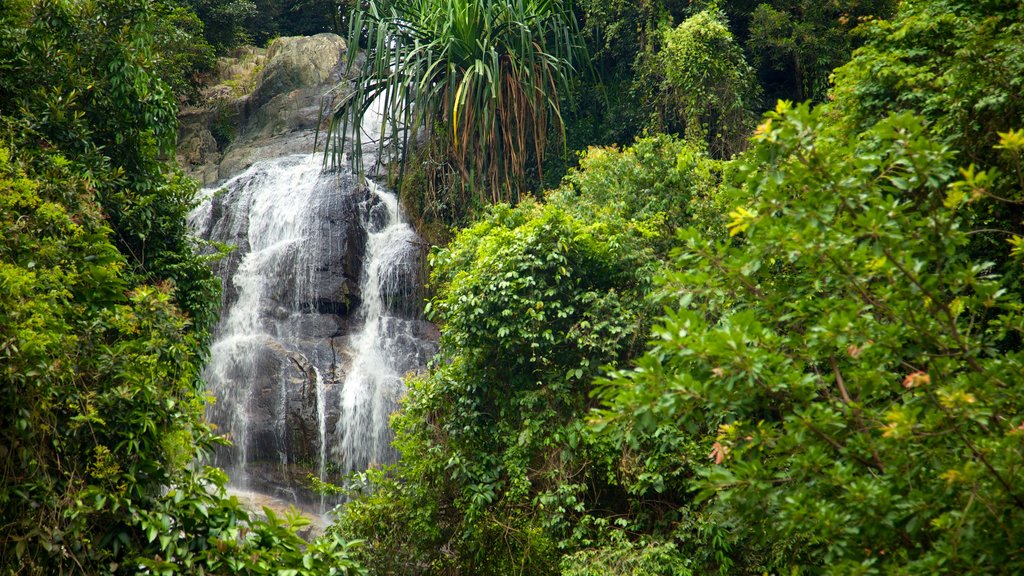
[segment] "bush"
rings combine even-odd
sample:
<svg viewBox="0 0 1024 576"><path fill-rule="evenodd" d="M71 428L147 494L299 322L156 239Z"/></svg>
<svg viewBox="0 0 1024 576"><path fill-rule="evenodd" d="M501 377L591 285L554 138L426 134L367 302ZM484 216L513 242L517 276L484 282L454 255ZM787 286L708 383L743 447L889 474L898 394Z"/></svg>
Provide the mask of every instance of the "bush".
<svg viewBox="0 0 1024 576"><path fill-rule="evenodd" d="M703 496L722 517L740 519L732 538L746 547L760 547L777 559L769 568L828 566L837 571L904 569L909 572L1006 570L1018 564L1019 537L1005 529L1024 511L1012 479L1024 448L1018 434L1021 304L986 263L969 257L971 202L1000 202L984 194L984 177L972 169L957 180L951 151L928 138L920 123L907 115L888 118L853 141L823 125L823 111L781 106L759 128L756 146L744 164L729 231L744 241L707 246L699 234L683 231L677 268L667 279L678 300L655 331L656 342L634 371L620 372L602 391L611 408L604 416L641 431L672 423L702 435L712 463L701 470ZM1005 257L1019 259L1019 251L1007 244Z"/></svg>
<svg viewBox="0 0 1024 576"><path fill-rule="evenodd" d="M643 140L625 151L592 149L560 190L550 193L545 204L497 205L474 225L458 233L450 245L432 254L432 286L437 292L427 311L443 330L440 356L426 375L411 380L401 412L393 419L401 461L390 471L369 473L360 485L361 497L343 507L338 532L368 542L362 560L377 572L502 574L512 572L548 575L558 570L559 558L589 537L590 529L576 529L580 518L592 510L626 506L617 471L617 447L587 431L584 418L592 405L591 382L605 364L622 362L634 356L643 344L653 309L650 280L665 256L673 228L687 222L694 197L709 194L718 166L691 147L666 137Z"/></svg>

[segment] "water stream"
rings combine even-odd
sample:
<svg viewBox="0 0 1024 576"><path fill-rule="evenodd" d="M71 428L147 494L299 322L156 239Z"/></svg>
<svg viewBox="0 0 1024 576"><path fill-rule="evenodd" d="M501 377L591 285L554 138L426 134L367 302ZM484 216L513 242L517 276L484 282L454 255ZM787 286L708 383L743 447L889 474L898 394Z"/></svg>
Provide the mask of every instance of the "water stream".
<svg viewBox="0 0 1024 576"><path fill-rule="evenodd" d="M222 318L216 329L205 377L215 401L207 416L234 445L217 451L213 462L228 471L233 488L302 503L330 505L309 491L308 473L336 482L340 474L394 461L388 419L404 389L403 374L421 369L435 349L432 330L421 314L422 243L402 217L395 194L371 183L359 186L351 175L340 171L324 173L318 156L302 155L262 160L218 189L204 190L205 200L192 214L189 221L200 237L237 246L236 250L213 266L225 285Z"/></svg>

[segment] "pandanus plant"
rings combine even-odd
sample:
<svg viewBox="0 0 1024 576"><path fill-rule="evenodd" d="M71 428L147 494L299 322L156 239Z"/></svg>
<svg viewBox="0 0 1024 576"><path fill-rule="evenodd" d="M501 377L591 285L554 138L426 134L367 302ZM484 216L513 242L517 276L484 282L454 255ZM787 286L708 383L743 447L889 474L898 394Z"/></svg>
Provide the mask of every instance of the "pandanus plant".
<svg viewBox="0 0 1024 576"><path fill-rule="evenodd" d="M348 65L355 66L360 45L364 45L366 58L354 76L354 89L334 104L328 130L332 142L327 152L332 163L339 162L349 136L352 160L358 164L362 151L364 113L372 106L379 106L382 117L379 133L371 136L391 143L390 151L407 160L418 135L423 131L429 144L444 154L445 163L454 168L462 190L475 190L481 200L515 201L524 182L527 166L534 161L540 173L550 127L565 141L559 99L568 93L578 70L590 64L570 7L561 0L368 0L350 18Z"/></svg>

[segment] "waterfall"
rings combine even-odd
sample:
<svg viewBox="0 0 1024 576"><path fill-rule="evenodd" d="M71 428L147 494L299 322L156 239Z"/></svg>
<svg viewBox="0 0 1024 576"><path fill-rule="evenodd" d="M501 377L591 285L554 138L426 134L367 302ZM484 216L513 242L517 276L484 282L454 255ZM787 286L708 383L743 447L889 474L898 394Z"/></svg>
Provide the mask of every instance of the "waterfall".
<svg viewBox="0 0 1024 576"><path fill-rule="evenodd" d="M409 317L417 292L419 239L409 225L401 219L397 200L394 195L370 183L371 195L368 206L369 224L365 263L360 285L364 298L359 312L362 320L362 329L351 337L354 356L351 369L343 384L341 422L337 453L347 472L356 471L393 460L394 454L390 446L391 436L388 420L403 390L403 372L417 368L418 358L408 356L408 351L416 349L407 342L413 332Z"/></svg>
<svg viewBox="0 0 1024 576"><path fill-rule="evenodd" d="M214 400L207 416L234 444L216 452L213 463L227 470L234 487L313 505L321 499L309 491L308 473L337 482L339 473L356 471L395 460L388 419L404 389L403 375L423 368L435 349L433 330L421 315L422 242L403 220L394 194L371 183L358 187L350 172L322 172L319 156L301 155L259 161L218 189L203 190L204 200L191 214L190 223L200 238L235 245L235 251L213 265L224 286L222 317L216 329L205 377Z"/></svg>

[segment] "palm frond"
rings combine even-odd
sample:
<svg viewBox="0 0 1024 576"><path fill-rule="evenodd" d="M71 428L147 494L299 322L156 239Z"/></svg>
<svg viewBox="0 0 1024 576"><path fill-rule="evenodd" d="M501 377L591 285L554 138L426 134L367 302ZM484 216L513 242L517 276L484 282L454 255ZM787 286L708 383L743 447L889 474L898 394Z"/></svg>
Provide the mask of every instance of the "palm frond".
<svg viewBox="0 0 1024 576"><path fill-rule="evenodd" d="M425 129L434 149L444 149L460 178L463 190L477 190L482 200L487 188L492 201L515 200L525 180L527 162L534 160L541 169L549 126L553 124L565 138L558 98L569 93L579 69L589 66L587 54L570 7L559 0L370 0L350 19L348 63L355 68L360 45L367 56L355 74L351 91L334 103L328 127L329 145L324 160L336 166L349 146L349 158L360 173L364 140L363 124L370 106L380 105L383 117L376 141L392 143L377 150L391 161L409 157L416 133Z"/></svg>

